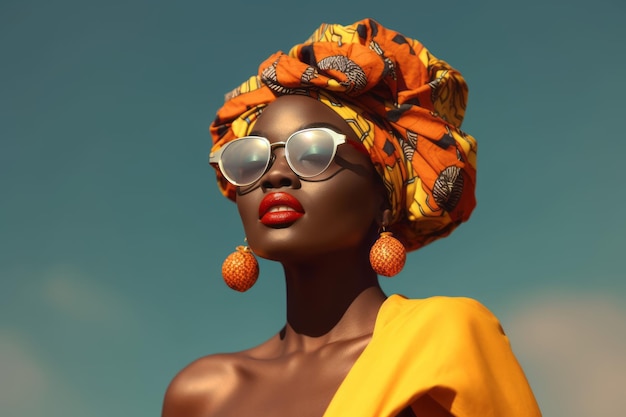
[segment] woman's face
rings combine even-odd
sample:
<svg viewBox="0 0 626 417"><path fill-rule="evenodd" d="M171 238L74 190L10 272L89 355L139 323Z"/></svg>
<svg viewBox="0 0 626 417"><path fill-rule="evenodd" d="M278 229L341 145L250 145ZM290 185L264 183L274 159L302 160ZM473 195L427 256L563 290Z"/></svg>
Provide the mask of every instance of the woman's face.
<svg viewBox="0 0 626 417"><path fill-rule="evenodd" d="M248 242L253 251L264 258L280 261L295 261L312 259L325 253L348 250L368 243L378 227L378 222L386 203L382 186L367 153L347 143L338 146L336 155L327 170L314 177L301 178L292 171L286 160L284 146L272 148L275 158L266 172L259 180L248 186L239 187L236 200ZM311 97L290 95L280 97L269 105L259 118L250 134L267 138L272 143L285 141L293 132L312 127L326 127L346 136L347 141L355 141L353 132L346 122L326 105Z"/></svg>

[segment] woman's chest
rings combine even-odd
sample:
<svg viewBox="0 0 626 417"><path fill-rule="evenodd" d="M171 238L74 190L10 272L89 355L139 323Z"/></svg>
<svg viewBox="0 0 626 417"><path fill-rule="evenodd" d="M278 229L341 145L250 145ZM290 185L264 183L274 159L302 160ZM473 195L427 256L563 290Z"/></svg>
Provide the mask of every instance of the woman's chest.
<svg viewBox="0 0 626 417"><path fill-rule="evenodd" d="M321 417L338 389L365 346L337 346L332 348L326 348L317 352L292 354L272 359L245 359L237 366L228 395L220 406L219 415L243 417L250 415L257 417L271 416L276 417L286 416L313 417Z"/></svg>

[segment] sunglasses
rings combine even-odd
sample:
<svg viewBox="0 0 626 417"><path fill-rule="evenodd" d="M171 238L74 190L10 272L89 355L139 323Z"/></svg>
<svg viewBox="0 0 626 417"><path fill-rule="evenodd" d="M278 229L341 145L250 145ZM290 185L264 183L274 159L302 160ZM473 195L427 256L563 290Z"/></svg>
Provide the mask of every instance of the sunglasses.
<svg viewBox="0 0 626 417"><path fill-rule="evenodd" d="M346 143L346 136L327 128L318 127L300 130L294 133L285 141L272 143L266 138L258 136L247 136L231 141L216 151L210 153L209 164L217 164L224 177L232 184L236 186L245 186L254 183L263 176L273 161L272 149L279 146L284 146L286 160L291 169L301 178L307 178L316 176L322 173L329 167L335 156L338 145Z"/></svg>

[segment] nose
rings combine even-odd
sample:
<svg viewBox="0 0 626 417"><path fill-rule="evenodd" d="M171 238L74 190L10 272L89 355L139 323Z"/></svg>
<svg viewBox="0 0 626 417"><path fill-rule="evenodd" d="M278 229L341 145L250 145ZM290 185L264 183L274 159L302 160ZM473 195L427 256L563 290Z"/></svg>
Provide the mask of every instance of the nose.
<svg viewBox="0 0 626 417"><path fill-rule="evenodd" d="M280 188L283 187L299 188L301 184L299 178L290 167L286 159L285 154L284 147L273 149L272 160L269 167L261 179L261 184L264 189Z"/></svg>

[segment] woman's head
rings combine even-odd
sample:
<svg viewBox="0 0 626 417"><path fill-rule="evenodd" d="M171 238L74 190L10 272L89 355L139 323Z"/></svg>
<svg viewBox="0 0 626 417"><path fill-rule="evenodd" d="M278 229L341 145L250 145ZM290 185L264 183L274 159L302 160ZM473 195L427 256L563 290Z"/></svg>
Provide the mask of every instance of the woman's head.
<svg viewBox="0 0 626 417"><path fill-rule="evenodd" d="M390 228L403 242L408 250L416 249L451 232L461 222L467 220L475 205L474 193L475 179L476 144L473 138L459 130L464 113L468 90L461 75L447 64L431 55L418 41L407 38L368 19L348 26L322 25L305 43L294 46L288 54L277 52L260 65L258 75L251 78L227 96L225 105L219 110L211 129L214 141L213 151L218 151L223 145L256 129L255 124L263 120L261 116L278 97L294 95L307 95L318 100L345 122L355 138L363 144L386 189L392 214ZM218 182L225 195L235 200L235 188L218 172Z"/></svg>
<svg viewBox="0 0 626 417"><path fill-rule="evenodd" d="M357 248L368 249L383 219L384 211L388 207L387 196L367 152L358 141L346 121L324 104L308 96L291 95L280 97L268 105L250 132L252 139L241 139L239 142L265 140L270 144L271 156L267 167L256 181L237 188L236 200L248 241L254 252L266 258L278 260L287 259L294 261L315 258L327 252L340 252ZM317 175L300 175L295 172L313 167L321 163L313 172ZM336 138L335 144L327 147L325 142L332 137Z"/></svg>

